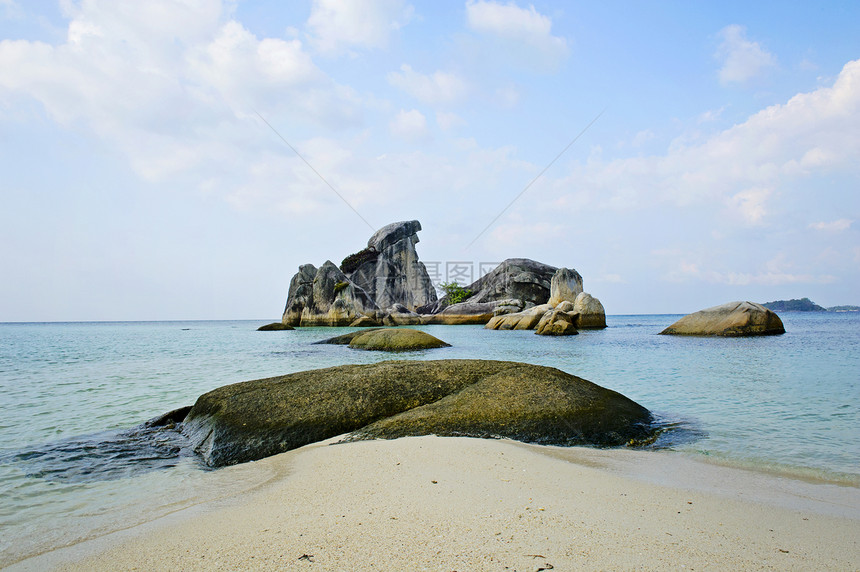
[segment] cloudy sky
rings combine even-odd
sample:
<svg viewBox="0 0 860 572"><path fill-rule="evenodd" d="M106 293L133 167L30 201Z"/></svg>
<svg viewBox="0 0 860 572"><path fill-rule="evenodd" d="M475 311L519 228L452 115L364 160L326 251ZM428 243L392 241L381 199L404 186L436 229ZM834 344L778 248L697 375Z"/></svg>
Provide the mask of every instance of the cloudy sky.
<svg viewBox="0 0 860 572"><path fill-rule="evenodd" d="M421 220L419 255L441 279L454 269L472 271L513 256L577 269L609 313L685 313L732 300L765 301L806 296L823 305L860 303L860 2L598 2L451 0L308 0L272 1L164 0L0 0L0 321L279 318L290 279L300 264L336 261L364 247L373 229L395 220Z"/></svg>

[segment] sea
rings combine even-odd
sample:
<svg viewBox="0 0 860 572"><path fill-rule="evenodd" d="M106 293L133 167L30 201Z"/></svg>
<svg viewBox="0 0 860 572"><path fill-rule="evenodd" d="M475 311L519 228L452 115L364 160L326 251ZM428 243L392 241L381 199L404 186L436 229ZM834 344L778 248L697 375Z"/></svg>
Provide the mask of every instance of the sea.
<svg viewBox="0 0 860 572"><path fill-rule="evenodd" d="M860 487L860 313L785 313L780 314L786 328L785 335L747 338L707 338L663 336L658 333L681 316L669 315L609 315L606 328L558 338L539 336L530 331L495 331L476 326L421 326L423 330L450 343L452 347L393 355L313 343L346 332L336 328L305 328L292 331L256 332L266 320L54 323L1 323L0 337L0 567L139 524L212 499L226 498L277 476L253 471L253 463L211 471L169 437L147 438L146 421L174 409L193 404L198 396L221 385L329 366L397 359L469 358L511 360L555 367L626 395L651 410L663 432L651 448L731 466L841 487Z"/></svg>

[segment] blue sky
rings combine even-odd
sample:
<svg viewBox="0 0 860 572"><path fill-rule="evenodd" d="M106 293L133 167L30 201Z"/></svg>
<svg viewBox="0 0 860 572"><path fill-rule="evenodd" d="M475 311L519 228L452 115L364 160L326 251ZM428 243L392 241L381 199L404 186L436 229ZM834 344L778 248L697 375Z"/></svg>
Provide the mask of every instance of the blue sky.
<svg viewBox="0 0 860 572"><path fill-rule="evenodd" d="M535 2L363 0L266 1L154 0L148 2L0 0L0 321L279 318L290 279L300 264L339 260L363 247L372 229L397 220L421 220L419 254L444 280L446 267L478 268L513 256L577 269L609 313L685 313L732 300L765 301L806 296L823 305L860 303L860 2ZM264 117L350 204L346 205L259 117ZM528 190L522 191L585 127L600 116Z"/></svg>

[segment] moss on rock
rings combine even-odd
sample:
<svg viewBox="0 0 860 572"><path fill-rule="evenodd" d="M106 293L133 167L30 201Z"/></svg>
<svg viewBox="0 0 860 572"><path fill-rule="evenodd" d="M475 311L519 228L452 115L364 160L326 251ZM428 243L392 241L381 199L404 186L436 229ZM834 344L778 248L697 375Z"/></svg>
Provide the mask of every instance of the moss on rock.
<svg viewBox="0 0 860 572"><path fill-rule="evenodd" d="M386 438L434 434L444 436L500 437L541 444L619 446L628 442L647 439L650 430L646 426L651 418L646 409L620 394L554 368L512 363L509 367L442 399L375 422L355 433L353 439Z"/></svg>
<svg viewBox="0 0 860 572"><path fill-rule="evenodd" d="M512 362L480 360L455 360L411 361L388 361L366 365L347 365L228 385L200 396L180 427L208 466L223 466L254 460L354 431L356 439L426 434L504 437L540 443L567 444L620 445L649 437L650 412L620 394L552 368Z"/></svg>
<svg viewBox="0 0 860 572"><path fill-rule="evenodd" d="M405 328L387 328L366 330L353 337L349 343L350 348L367 350L384 351L407 351L438 348L451 345L423 331Z"/></svg>

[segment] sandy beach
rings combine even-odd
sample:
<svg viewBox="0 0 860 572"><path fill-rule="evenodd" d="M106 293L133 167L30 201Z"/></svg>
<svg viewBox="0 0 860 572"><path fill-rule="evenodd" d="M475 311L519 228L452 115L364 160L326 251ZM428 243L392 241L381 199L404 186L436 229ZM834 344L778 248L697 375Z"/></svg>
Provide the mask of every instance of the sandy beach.
<svg viewBox="0 0 860 572"><path fill-rule="evenodd" d="M514 442L460 438L423 437L333 445L319 444L257 462L259 469L276 475L262 486L226 500L202 503L149 523L21 562L9 570L457 570L860 570L860 492L857 488L810 482L704 463L673 453L529 446ZM229 468L222 471L218 478L229 477Z"/></svg>

